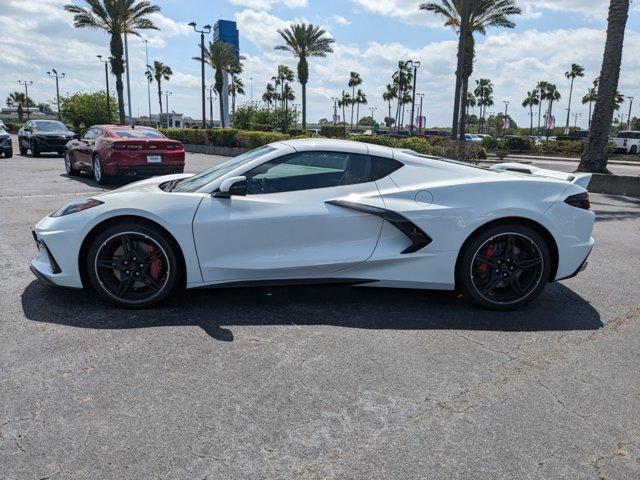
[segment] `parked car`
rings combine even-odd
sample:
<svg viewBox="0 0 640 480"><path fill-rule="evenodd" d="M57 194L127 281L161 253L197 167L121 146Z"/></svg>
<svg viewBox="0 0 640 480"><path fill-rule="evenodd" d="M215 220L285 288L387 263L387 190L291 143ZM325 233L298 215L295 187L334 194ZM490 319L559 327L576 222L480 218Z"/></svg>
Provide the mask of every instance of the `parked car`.
<svg viewBox="0 0 640 480"><path fill-rule="evenodd" d="M392 138L401 139L408 138L412 135L411 134L409 130L400 130L396 132L391 132L387 135Z"/></svg>
<svg viewBox="0 0 640 480"><path fill-rule="evenodd" d="M477 133L473 135L475 135L481 138L481 139L488 138L494 138L489 134L485 134Z"/></svg>
<svg viewBox="0 0 640 480"><path fill-rule="evenodd" d="M5 158L11 158L13 155L13 149L11 137L9 133L0 125L0 154L4 155Z"/></svg>
<svg viewBox="0 0 640 480"><path fill-rule="evenodd" d="M440 137L449 138L451 137L451 133L449 131L441 130L426 130L423 132L423 136L428 138L429 137Z"/></svg>
<svg viewBox="0 0 640 480"><path fill-rule="evenodd" d="M615 145L616 152L620 152L634 155L640 153L640 131L624 131L619 133L616 137L611 138L611 140Z"/></svg>
<svg viewBox="0 0 640 480"><path fill-rule="evenodd" d="M56 152L60 157L64 155L66 148L66 144L75 137L74 132L70 130L60 121L46 120L28 120L19 131L18 136L18 142L20 154L25 156L30 149L32 155L36 157L45 152Z"/></svg>
<svg viewBox="0 0 640 480"><path fill-rule="evenodd" d="M121 175L128 176L149 176L182 173L184 169L185 153L183 144L177 141L171 140L155 129L147 127L99 125L89 128L82 137L68 142L65 157L65 169L69 175L76 175L82 172L90 172L97 184L102 184L110 177Z"/></svg>
<svg viewBox="0 0 640 480"><path fill-rule="evenodd" d="M6 132L7 128L4 122L0 119L0 129L5 130Z"/></svg>
<svg viewBox="0 0 640 480"><path fill-rule="evenodd" d="M248 152L195 175L173 175L145 180L124 188L73 201L40 221L32 232L39 252L31 264L31 271L45 283L77 288L92 286L103 298L129 309L153 306L182 286L190 288L292 283L347 283L373 287L397 287L454 290L490 309L505 310L520 307L539 295L547 283L575 276L583 269L594 242L591 235L596 215L589 208L587 185L592 175L552 171L521 164L500 164L488 169L399 149L340 140L314 138L278 141Z"/></svg>
<svg viewBox="0 0 640 480"><path fill-rule="evenodd" d="M566 135L562 135L557 137L557 141L587 141L589 134L589 130L581 130L579 131L573 131Z"/></svg>
<svg viewBox="0 0 640 480"><path fill-rule="evenodd" d="M465 141L476 143L481 143L483 138L475 134L471 134L467 133L465 135Z"/></svg>

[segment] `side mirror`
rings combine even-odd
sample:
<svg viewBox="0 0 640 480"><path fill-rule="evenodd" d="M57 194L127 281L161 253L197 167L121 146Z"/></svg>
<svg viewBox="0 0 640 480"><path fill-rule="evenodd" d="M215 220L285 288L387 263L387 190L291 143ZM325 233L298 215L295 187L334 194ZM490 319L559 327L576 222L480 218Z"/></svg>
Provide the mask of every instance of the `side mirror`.
<svg viewBox="0 0 640 480"><path fill-rule="evenodd" d="M213 193L213 197L220 198L229 198L232 196L246 196L246 176L238 176L236 177L232 177L224 180L217 191Z"/></svg>

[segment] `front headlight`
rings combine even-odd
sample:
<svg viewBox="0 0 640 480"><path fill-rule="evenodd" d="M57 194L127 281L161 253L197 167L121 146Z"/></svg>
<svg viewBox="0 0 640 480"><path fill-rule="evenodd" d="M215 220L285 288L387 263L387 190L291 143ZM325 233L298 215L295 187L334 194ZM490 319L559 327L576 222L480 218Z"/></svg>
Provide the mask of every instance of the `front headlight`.
<svg viewBox="0 0 640 480"><path fill-rule="evenodd" d="M73 202L53 212L50 216L54 218L59 217L78 212L101 205L105 203L99 200L90 198L88 199L84 199Z"/></svg>

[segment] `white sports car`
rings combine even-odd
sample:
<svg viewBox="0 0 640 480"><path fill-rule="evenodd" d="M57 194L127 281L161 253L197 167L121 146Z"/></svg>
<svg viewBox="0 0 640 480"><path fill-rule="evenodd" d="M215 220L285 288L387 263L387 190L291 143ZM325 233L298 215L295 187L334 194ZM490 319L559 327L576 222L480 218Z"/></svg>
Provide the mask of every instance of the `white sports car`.
<svg viewBox="0 0 640 480"><path fill-rule="evenodd" d="M382 146L338 140L305 139L278 142L253 150L195 175L181 174L147 179L67 205L40 221L32 232L40 251L30 268L45 283L68 287L92 287L103 297L125 307L148 307L166 299L176 287L237 286L263 284L343 282L365 286L454 290L490 309L514 309L534 299L547 283L573 276L583 268L595 241L591 237L595 215L590 210L586 186L591 176L562 173L519 164L499 164L489 169Z"/></svg>

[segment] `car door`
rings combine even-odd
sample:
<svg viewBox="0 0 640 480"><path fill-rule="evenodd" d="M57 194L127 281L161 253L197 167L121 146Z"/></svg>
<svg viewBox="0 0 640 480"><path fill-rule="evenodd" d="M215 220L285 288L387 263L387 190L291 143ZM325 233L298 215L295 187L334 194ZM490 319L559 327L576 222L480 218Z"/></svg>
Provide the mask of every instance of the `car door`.
<svg viewBox="0 0 640 480"><path fill-rule="evenodd" d="M90 170L92 167L92 163L93 149L96 137L98 136L100 130L96 127L92 127L86 131L82 138L74 143L74 156L76 160L77 167L83 170Z"/></svg>
<svg viewBox="0 0 640 480"><path fill-rule="evenodd" d="M370 181L370 161L365 149L362 153L352 153L309 151L289 154L268 161L246 173L247 195L227 198L208 197L203 200L194 218L194 235L203 277L206 282L309 278L330 278L338 272L366 260L373 253L382 228L383 220L377 216L327 203L331 200L343 198L358 199L371 205L382 206L382 199L374 181Z"/></svg>

